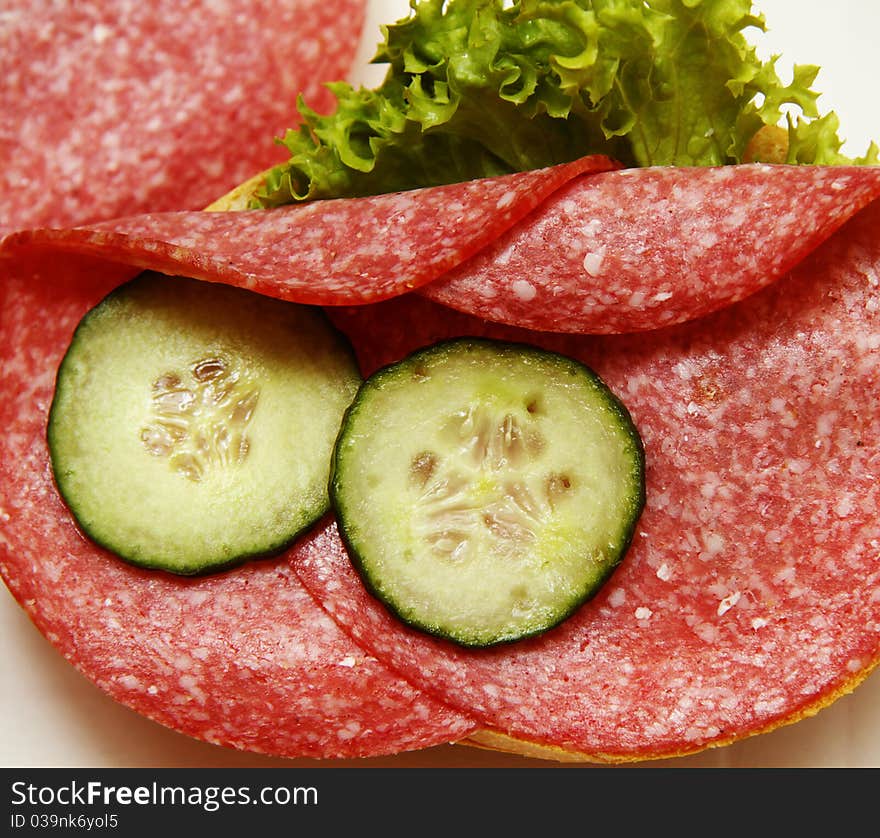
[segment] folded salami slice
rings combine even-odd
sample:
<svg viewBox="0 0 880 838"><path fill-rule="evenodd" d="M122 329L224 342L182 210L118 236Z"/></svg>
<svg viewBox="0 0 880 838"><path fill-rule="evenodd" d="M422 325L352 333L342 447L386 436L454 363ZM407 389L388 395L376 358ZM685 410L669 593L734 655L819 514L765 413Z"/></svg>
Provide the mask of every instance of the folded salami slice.
<svg viewBox="0 0 880 838"><path fill-rule="evenodd" d="M736 302L779 278L866 204L880 197L880 168L751 165L719 168L656 168L624 170L575 181L552 196L526 223L515 227L477 255L422 291L430 299L492 321L546 331L605 334L644 330L684 322Z"/></svg>
<svg viewBox="0 0 880 838"><path fill-rule="evenodd" d="M319 111L329 108L333 100L320 83L345 77L359 39L365 0L225 0L221 2L165 0L147 3L113 0L53 3L2 3L0 15L0 178L0 229L41 225L66 225L139 212L201 207L251 175L284 159L271 137L282 134L295 116L295 98L299 92Z"/></svg>
<svg viewBox="0 0 880 838"><path fill-rule="evenodd" d="M81 273L59 277L55 266L55 282L31 281L31 276L4 276L0 291L3 315L0 331L2 355L0 418L4 432L0 437L0 571L9 588L47 638L90 679L118 701L173 729L215 743L276 755L296 757L357 757L391 753L457 740L474 729L473 721L436 703L395 676L344 635L306 593L290 568L291 557L258 561L217 576L189 579L135 569L97 548L76 529L54 486L45 443L46 411L51 400L56 369L79 319L120 278L80 262ZM292 549L325 552L339 548L333 536L319 527Z"/></svg>
<svg viewBox="0 0 880 838"><path fill-rule="evenodd" d="M366 310L338 311L337 320L364 350L364 365L380 365L422 343L457 334L490 334L535 342L574 355L592 365L627 404L643 437L647 456L647 503L630 552L599 596L556 630L536 639L490 650L466 651L406 628L369 597L339 551L300 553L294 565L302 580L351 636L415 685L478 718L486 728L504 735L484 740L504 744L506 735L539 744L550 753L614 760L681 754L771 728L814 712L859 682L880 659L880 409L880 240L880 206L875 204L856 218L784 280L745 301L707 318L660 332L600 338L553 337L494 327L408 297Z"/></svg>
<svg viewBox="0 0 880 838"><path fill-rule="evenodd" d="M106 261L237 285L293 301L333 306L374 302L416 289L438 302L488 320L548 332L615 333L659 328L699 317L746 297L779 278L867 204L880 197L880 167L743 166L714 169L618 169L605 157L590 157L560 166L491 179L366 198L323 201L270 211L162 213L123 218L72 229L34 229L6 236L0 257L18 260L46 251L100 255Z"/></svg>
<svg viewBox="0 0 880 838"><path fill-rule="evenodd" d="M554 191L577 175L610 169L616 164L602 156L585 158L565 165L489 179L364 198L328 200L274 210L243 212L196 212L149 214L66 230L38 229L11 234L2 241L2 256L19 263L33 253L52 251L99 256L106 261L237 285L272 296L302 303L330 305L366 303L401 294L432 280L476 253L529 213Z"/></svg>

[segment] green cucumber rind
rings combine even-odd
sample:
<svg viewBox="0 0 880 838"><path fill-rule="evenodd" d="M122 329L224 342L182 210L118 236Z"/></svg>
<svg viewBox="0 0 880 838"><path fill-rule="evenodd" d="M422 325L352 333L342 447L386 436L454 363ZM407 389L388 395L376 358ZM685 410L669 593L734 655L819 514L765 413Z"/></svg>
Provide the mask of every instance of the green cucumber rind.
<svg viewBox="0 0 880 838"><path fill-rule="evenodd" d="M225 560L215 560L192 566L173 566L162 560L133 554L125 545L106 535L101 535L95 526L83 521L76 504L71 498L66 479L70 474L59 462L57 452L61 446L56 436L59 399L59 383L63 378L66 366L75 355L78 340L104 303L124 291L130 285L144 279L145 274L140 274L111 291L85 314L76 327L55 376L53 398L48 415L46 437L53 480L63 503L71 514L72 522L82 536L130 566L151 571L161 571L177 576L192 578L213 575L239 566L249 561L277 557L316 526L332 510L329 497L302 514L300 525L280 538L252 551L236 551ZM348 359L353 371L359 372L359 365L355 351L347 335L336 327L321 307L298 304L299 308L309 311L322 325Z"/></svg>
<svg viewBox="0 0 880 838"><path fill-rule="evenodd" d="M646 503L646 456L643 441L627 407L590 367L577 359L524 342L507 341L475 336L464 336L443 340L415 350L399 361L390 363L378 369L361 383L358 392L344 414L331 461L329 492L331 506L336 514L337 527L351 562L367 591L385 607L400 622L422 633L461 647L478 650L517 643L541 636L557 628L597 595L620 564L631 546L641 514ZM371 573L346 521L347 515L341 495L344 489L344 466L340 471L340 451L346 435L364 401L363 395L381 383L384 378L398 375L400 370L434 354L446 351L456 345L530 354L562 363L588 377L612 411L632 446L633 464L636 477L635 494L629 507L629 514L621 527L619 539L620 549L595 582L580 595L570 598L567 608L561 609L553 621L509 636L496 637L488 641L463 633L458 633L411 617L386 595Z"/></svg>

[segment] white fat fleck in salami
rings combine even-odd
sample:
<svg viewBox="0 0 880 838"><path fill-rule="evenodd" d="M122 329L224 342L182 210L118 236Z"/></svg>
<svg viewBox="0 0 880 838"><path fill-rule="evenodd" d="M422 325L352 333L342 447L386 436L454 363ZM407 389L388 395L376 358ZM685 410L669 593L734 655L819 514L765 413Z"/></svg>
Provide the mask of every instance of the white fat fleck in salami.
<svg viewBox="0 0 880 838"><path fill-rule="evenodd" d="M402 627L364 592L355 573L337 554L301 553L295 566L302 579L347 632L415 684L475 716L488 728L582 754L621 759L683 753L766 729L816 709L854 685L880 659L880 355L878 293L880 205L874 204L855 218L784 280L721 313L662 332L592 338L551 336L492 326L410 297L365 310L337 311L336 320L362 348L367 369L427 342L457 334L486 334L535 342L580 358L593 366L629 407L644 439L647 458L647 502L630 552L601 593L566 623L541 638L474 654Z"/></svg>
<svg viewBox="0 0 880 838"><path fill-rule="evenodd" d="M31 277L2 277L0 343L3 347L0 458L0 565L4 581L37 625L67 659L116 700L173 729L213 743L287 757L357 757L391 753L457 740L471 732L475 723L410 687L345 636L308 595L290 569L291 556L258 561L210 578L187 579L133 568L97 548L78 531L54 488L45 441L45 423L57 366L78 320L119 278L90 269L62 280L54 282L30 282ZM333 552L339 544L320 527L293 548Z"/></svg>
<svg viewBox="0 0 880 838"><path fill-rule="evenodd" d="M880 196L880 168L747 165L748 166L695 169L666 167L612 172L574 181L553 196L527 219L496 240L494 244L421 291L432 300L491 321L548 331L607 334L652 329L690 320L742 299L780 277L866 204Z"/></svg>
<svg viewBox="0 0 880 838"><path fill-rule="evenodd" d="M329 305L367 303L403 293L436 278L501 235L568 180L583 173L606 170L615 164L598 155L551 168L487 179L364 198L328 200L273 210L242 212L195 212L152 214L124 218L73 229L26 231L9 235L3 242L3 255L19 262L34 250L100 255L104 260L212 281L221 281L296 302Z"/></svg>
<svg viewBox="0 0 880 838"><path fill-rule="evenodd" d="M252 175L284 159L283 150L273 142L296 120L295 101L299 92L321 113L334 101L321 83L345 77L358 42L365 6L364 0L160 0L147 3L130 0L85 0L74 3L40 2L0 3L0 207L0 228L64 225L141 212L201 207Z"/></svg>

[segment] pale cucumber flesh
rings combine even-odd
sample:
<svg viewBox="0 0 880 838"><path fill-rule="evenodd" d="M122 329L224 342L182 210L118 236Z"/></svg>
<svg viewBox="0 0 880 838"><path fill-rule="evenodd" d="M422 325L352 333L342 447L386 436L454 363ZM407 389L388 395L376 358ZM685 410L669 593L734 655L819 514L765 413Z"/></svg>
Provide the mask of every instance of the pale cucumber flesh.
<svg viewBox="0 0 880 838"><path fill-rule="evenodd" d="M281 549L326 512L329 504L327 485L333 446L343 414L361 381L350 347L319 309L296 305L223 285L146 273L113 292L82 319L59 370L48 430L52 466L59 490L86 535L129 562L182 574L204 573Z"/></svg>
<svg viewBox="0 0 880 838"><path fill-rule="evenodd" d="M336 447L330 491L344 540L365 583L397 616L415 627L466 646L486 646L532 636L558 624L594 594L623 557L644 503L644 453L638 433L626 409L591 370L569 358L524 345L467 338L437 344L373 375L362 386L346 416Z"/></svg>

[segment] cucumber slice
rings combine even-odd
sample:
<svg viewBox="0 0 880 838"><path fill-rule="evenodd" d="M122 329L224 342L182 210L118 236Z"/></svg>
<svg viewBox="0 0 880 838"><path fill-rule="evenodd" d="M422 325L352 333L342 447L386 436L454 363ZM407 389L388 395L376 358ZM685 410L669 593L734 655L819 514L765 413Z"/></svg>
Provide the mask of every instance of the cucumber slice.
<svg viewBox="0 0 880 838"><path fill-rule="evenodd" d="M282 549L325 513L329 506L327 487L333 446L342 417L361 380L350 346L319 309L292 304L228 286L147 273L114 291L83 318L59 369L47 433L52 466L59 491L84 532L127 562L180 574L199 574Z"/></svg>
<svg viewBox="0 0 880 838"><path fill-rule="evenodd" d="M572 359L525 345L469 338L438 343L374 374L361 387L344 420L336 446L329 492L352 560L368 588L407 624L466 646L487 646L533 636L558 624L595 593L624 555L645 500L644 453L640 437L625 407L590 369Z"/></svg>

